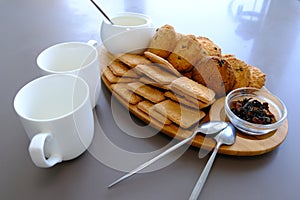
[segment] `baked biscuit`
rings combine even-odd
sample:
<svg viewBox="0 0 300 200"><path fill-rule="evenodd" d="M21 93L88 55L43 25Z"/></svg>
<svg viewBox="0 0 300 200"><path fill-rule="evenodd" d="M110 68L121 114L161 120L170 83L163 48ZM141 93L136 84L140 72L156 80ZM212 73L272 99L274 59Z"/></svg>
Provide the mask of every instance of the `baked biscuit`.
<svg viewBox="0 0 300 200"><path fill-rule="evenodd" d="M152 62L143 56L135 54L122 54L118 59L130 67L133 68L140 64L151 64Z"/></svg>
<svg viewBox="0 0 300 200"><path fill-rule="evenodd" d="M169 89L168 85L164 85L155 81L148 77L144 76L143 76L139 78L139 81L145 84L149 85L162 89L167 90Z"/></svg>
<svg viewBox="0 0 300 200"><path fill-rule="evenodd" d="M171 72L175 75L179 77L182 75L173 67L171 63L168 62L168 61L161 57L155 54L148 51L147 51L143 53L145 54L145 56L154 63L156 63L160 65L166 69L167 70Z"/></svg>
<svg viewBox="0 0 300 200"><path fill-rule="evenodd" d="M199 122L206 114L202 111L200 110L196 110L185 107L173 101L168 99L159 103L154 105L154 109L175 123L181 127L186 129L190 127L194 124Z"/></svg>
<svg viewBox="0 0 300 200"><path fill-rule="evenodd" d="M153 105L156 105L152 103L149 101L145 100L138 103L137 106L140 110L146 113L150 118L155 120L160 123L167 125L173 124L172 123L172 121L171 121L165 116L155 110L154 111Z"/></svg>
<svg viewBox="0 0 300 200"><path fill-rule="evenodd" d="M133 82L128 84L128 89L137 94L154 103L158 103L164 100L165 98L165 97L163 92L148 85L146 85L140 82Z"/></svg>
<svg viewBox="0 0 300 200"><path fill-rule="evenodd" d="M181 37L177 44L175 48L168 58L168 60L179 72L183 73L191 70L193 67L199 60L208 55L206 51L197 40L195 36L193 35L186 35Z"/></svg>
<svg viewBox="0 0 300 200"><path fill-rule="evenodd" d="M252 66L249 65L248 67L250 74L250 79L248 87L262 88L264 86L266 79L266 74L263 73L259 68Z"/></svg>
<svg viewBox="0 0 300 200"><path fill-rule="evenodd" d="M226 95L233 87L235 83L235 75L231 65L226 60L219 57L213 56L208 56L197 63L197 64L193 70L193 72L192 79L201 84L202 84L215 91L216 95L220 97Z"/></svg>
<svg viewBox="0 0 300 200"><path fill-rule="evenodd" d="M110 64L108 66L110 70L111 70L114 75L121 77L128 77L137 78L138 76L134 71L130 69L123 63L117 60L115 60Z"/></svg>
<svg viewBox="0 0 300 200"><path fill-rule="evenodd" d="M181 74L184 76L190 79L192 79L192 76L193 70L191 70L189 71Z"/></svg>
<svg viewBox="0 0 300 200"><path fill-rule="evenodd" d="M233 89L235 89L239 87L253 87L260 88L264 86L266 79L266 74L265 74L258 68L250 65L238 59L232 54L226 54L222 56L224 58L231 64L235 71L236 79L237 83L235 84ZM243 71L244 73L240 72ZM236 65L237 67L234 66Z"/></svg>
<svg viewBox="0 0 300 200"><path fill-rule="evenodd" d="M228 56L224 58L227 60L232 67L235 75L236 81L232 89L234 89L242 87L247 87L249 84L250 80L250 76L249 65L243 61L233 56Z"/></svg>
<svg viewBox="0 0 300 200"><path fill-rule="evenodd" d="M219 56L220 58L221 54L221 48L218 46L212 41L208 38L206 37L201 36L197 37L197 40L201 45L208 53L211 56Z"/></svg>
<svg viewBox="0 0 300 200"><path fill-rule="evenodd" d="M185 99L184 96L182 96L178 94L174 94L174 93L170 91L166 91L164 94L166 97L180 104L180 105L184 104L183 105L196 109L199 109L199 106L196 104Z"/></svg>
<svg viewBox="0 0 300 200"><path fill-rule="evenodd" d="M114 92L124 99L127 102L134 105L141 101L142 99L141 97L135 94L131 91L128 89L128 85L126 84L119 83L117 84L112 84L111 87L113 91Z"/></svg>
<svg viewBox="0 0 300 200"><path fill-rule="evenodd" d="M148 51L149 51L163 58L167 58L169 55L174 49L176 45L177 41L180 36L180 34L177 34L173 27L169 25L165 25L159 28L158 28L150 43Z"/></svg>
<svg viewBox="0 0 300 200"><path fill-rule="evenodd" d="M189 98L186 96L185 95L185 99L192 104L194 104L198 105L198 106L200 109L205 108L213 104L216 100L214 97L210 102L206 103L203 102L197 99L193 98Z"/></svg>
<svg viewBox="0 0 300 200"><path fill-rule="evenodd" d="M207 107L212 104L215 100L215 98L212 102L208 103L204 103L196 99L192 98L188 98L182 94L174 94L174 93L170 91L166 91L164 94L166 97L176 102L180 103L180 105L183 105L192 108L197 109L201 109Z"/></svg>
<svg viewBox="0 0 300 200"><path fill-rule="evenodd" d="M151 65L139 65L135 67L135 70L142 74L146 75L148 77L158 83L163 85L167 85L171 83L174 80L178 78L178 77L164 70L159 66L153 64Z"/></svg>
<svg viewBox="0 0 300 200"><path fill-rule="evenodd" d="M103 72L103 74L107 80L111 83L124 83L133 82L137 80L136 78L126 77L119 77L113 74L114 73L110 70L111 69L107 67Z"/></svg>
<svg viewBox="0 0 300 200"><path fill-rule="evenodd" d="M215 92L212 90L203 85L196 82L186 77L181 77L179 78L178 78L171 83L170 86L172 90L175 93L179 92L199 100L205 103L209 103L212 102L215 97Z"/></svg>
<svg viewBox="0 0 300 200"><path fill-rule="evenodd" d="M227 59L228 58L235 57L235 55L233 54L224 54L220 57Z"/></svg>

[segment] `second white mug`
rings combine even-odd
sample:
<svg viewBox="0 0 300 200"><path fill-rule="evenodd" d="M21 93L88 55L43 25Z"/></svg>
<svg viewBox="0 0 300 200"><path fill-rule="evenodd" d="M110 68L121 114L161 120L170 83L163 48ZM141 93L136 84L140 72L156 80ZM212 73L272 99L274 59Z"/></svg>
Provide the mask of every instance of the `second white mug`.
<svg viewBox="0 0 300 200"><path fill-rule="evenodd" d="M37 65L41 70L43 75L56 74L70 74L81 77L86 81L89 86L91 103L94 108L96 106L100 93L100 88L101 84L100 77L100 73L97 47L97 41L91 40L86 43L82 42L72 42L60 43L52 46L44 50L38 55L37 60Z"/></svg>

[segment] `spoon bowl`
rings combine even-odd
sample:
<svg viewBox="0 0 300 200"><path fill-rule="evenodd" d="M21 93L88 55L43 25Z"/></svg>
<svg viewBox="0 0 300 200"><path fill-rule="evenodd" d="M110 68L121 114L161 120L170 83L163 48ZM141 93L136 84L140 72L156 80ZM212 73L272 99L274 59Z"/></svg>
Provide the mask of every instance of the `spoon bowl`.
<svg viewBox="0 0 300 200"><path fill-rule="evenodd" d="M198 125L200 126L195 129L197 130L194 130L194 134L192 135L199 133L199 132L204 134L206 135L210 135L215 134L226 128L228 125L228 123L221 121L212 121L204 123L200 125Z"/></svg>
<svg viewBox="0 0 300 200"><path fill-rule="evenodd" d="M227 145L232 145L235 141L236 135L236 131L234 127L231 123L229 124L228 122L228 126L213 138L215 139L217 143L219 143Z"/></svg>

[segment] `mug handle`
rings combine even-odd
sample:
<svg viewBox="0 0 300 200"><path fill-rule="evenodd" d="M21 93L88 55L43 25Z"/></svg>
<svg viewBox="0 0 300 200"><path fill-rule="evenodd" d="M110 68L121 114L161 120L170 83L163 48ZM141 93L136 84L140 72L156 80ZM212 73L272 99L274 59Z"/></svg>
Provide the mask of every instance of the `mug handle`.
<svg viewBox="0 0 300 200"><path fill-rule="evenodd" d="M47 139L53 139L53 136L49 133L39 133L32 138L29 147L29 151L31 158L35 165L39 167L46 168L51 167L58 163L62 161L62 157L61 156L56 154L50 155L50 157L46 159L45 153L44 151L45 147L45 143Z"/></svg>
<svg viewBox="0 0 300 200"><path fill-rule="evenodd" d="M87 44L96 48L98 43L97 42L96 40L89 40L87 43Z"/></svg>

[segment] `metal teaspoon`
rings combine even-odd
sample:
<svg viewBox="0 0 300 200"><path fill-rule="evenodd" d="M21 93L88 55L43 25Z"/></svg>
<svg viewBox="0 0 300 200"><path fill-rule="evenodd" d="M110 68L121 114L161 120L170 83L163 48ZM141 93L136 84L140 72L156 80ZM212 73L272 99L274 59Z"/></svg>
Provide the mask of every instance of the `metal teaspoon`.
<svg viewBox="0 0 300 200"><path fill-rule="evenodd" d="M202 189L207 178L213 163L216 155L219 149L222 144L228 145L232 145L235 141L236 135L236 131L233 125L229 123L228 126L215 136L214 138L217 143L215 148L204 169L195 186L190 196L189 200L196 200L198 197Z"/></svg>
<svg viewBox="0 0 300 200"><path fill-rule="evenodd" d="M228 125L228 123L221 121L210 121L212 122L207 122L202 124L195 130L191 136L185 139L173 146L169 148L160 154L146 162L140 165L136 168L126 174L109 185L108 184L108 188L109 188L122 181L140 171L151 164L168 154L172 152L180 147L193 139L199 132L207 135L211 134L215 134L225 129Z"/></svg>
<svg viewBox="0 0 300 200"><path fill-rule="evenodd" d="M94 5L101 13L112 25L114 24L111 20L101 8L92 0L90 0Z"/></svg>

